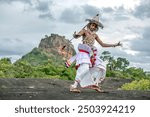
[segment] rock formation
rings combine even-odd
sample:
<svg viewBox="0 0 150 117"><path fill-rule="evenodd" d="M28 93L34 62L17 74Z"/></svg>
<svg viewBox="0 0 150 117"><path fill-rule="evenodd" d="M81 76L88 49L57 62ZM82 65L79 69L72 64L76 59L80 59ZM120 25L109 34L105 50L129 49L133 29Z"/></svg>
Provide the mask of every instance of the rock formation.
<svg viewBox="0 0 150 117"><path fill-rule="evenodd" d="M70 40L65 39L65 36L61 36L57 34L51 34L51 36L49 36L45 35L45 38L41 40L41 41L39 45L39 49L40 49L45 52L48 53L58 54L63 56L63 59L68 58L69 58L75 54L75 51L73 45L68 41Z"/></svg>
<svg viewBox="0 0 150 117"><path fill-rule="evenodd" d="M57 64L64 64L64 60L68 59L69 58L75 54L75 51L73 45L68 41L70 40L65 39L65 36L61 36L57 34L52 34L49 36L45 35L45 38L41 39L41 41L38 47L39 48L35 48L30 52L23 56L22 57L21 59L16 62L23 61L28 62L30 64L35 66L43 64L47 62L49 62Z"/></svg>

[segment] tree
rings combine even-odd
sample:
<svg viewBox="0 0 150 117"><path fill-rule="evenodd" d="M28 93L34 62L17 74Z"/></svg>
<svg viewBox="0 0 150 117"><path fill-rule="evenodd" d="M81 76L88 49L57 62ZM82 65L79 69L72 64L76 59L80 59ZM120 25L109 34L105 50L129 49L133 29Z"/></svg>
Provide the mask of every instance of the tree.
<svg viewBox="0 0 150 117"><path fill-rule="evenodd" d="M115 65L115 69L118 70L125 71L125 70L129 65L129 61L125 58L118 57Z"/></svg>
<svg viewBox="0 0 150 117"><path fill-rule="evenodd" d="M1 60L0 58L0 63L9 64L11 64L11 62L10 58L2 58Z"/></svg>
<svg viewBox="0 0 150 117"><path fill-rule="evenodd" d="M28 62L24 61L20 61L14 64L14 66L15 74L14 72L15 78L29 78L33 72L35 70L33 68Z"/></svg>
<svg viewBox="0 0 150 117"><path fill-rule="evenodd" d="M104 51L101 56L100 58L104 61L107 61L108 62L107 67L107 69L112 70L114 69L115 63L114 57L112 57L110 52L108 51Z"/></svg>
<svg viewBox="0 0 150 117"><path fill-rule="evenodd" d="M111 53L109 51L105 51L101 53L103 54L99 57L104 61L109 61L109 59L111 56L110 57Z"/></svg>
<svg viewBox="0 0 150 117"><path fill-rule="evenodd" d="M131 78L136 79L142 79L146 78L146 73L142 70L144 69L140 68L131 67L126 70L126 74L130 74L131 76Z"/></svg>
<svg viewBox="0 0 150 117"><path fill-rule="evenodd" d="M3 78L10 78L14 77L14 73L13 75L14 71L13 66L11 62L10 58L4 58L0 59L0 77Z"/></svg>

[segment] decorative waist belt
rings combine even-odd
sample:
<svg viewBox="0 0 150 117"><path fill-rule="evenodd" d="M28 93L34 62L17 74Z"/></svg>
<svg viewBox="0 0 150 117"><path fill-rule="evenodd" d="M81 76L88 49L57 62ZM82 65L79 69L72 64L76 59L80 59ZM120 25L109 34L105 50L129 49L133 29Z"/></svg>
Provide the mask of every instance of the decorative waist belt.
<svg viewBox="0 0 150 117"><path fill-rule="evenodd" d="M84 52L88 54L89 54L89 52L85 50L79 49L79 52Z"/></svg>

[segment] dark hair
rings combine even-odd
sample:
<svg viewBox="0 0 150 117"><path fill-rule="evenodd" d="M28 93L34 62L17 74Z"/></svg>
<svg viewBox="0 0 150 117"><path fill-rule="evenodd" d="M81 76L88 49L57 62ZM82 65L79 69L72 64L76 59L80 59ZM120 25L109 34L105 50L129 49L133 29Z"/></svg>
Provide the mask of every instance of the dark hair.
<svg viewBox="0 0 150 117"><path fill-rule="evenodd" d="M99 26L95 23L88 23L87 25L87 29L88 27L89 29L91 24L96 24L96 29L93 31L97 32L99 30Z"/></svg>

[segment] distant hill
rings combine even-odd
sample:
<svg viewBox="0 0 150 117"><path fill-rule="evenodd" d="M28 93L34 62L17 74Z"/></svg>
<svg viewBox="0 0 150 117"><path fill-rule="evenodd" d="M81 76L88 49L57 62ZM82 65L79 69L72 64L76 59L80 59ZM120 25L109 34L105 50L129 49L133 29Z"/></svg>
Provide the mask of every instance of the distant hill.
<svg viewBox="0 0 150 117"><path fill-rule="evenodd" d="M41 39L41 43L40 41L39 46L32 49L31 52L27 53L26 55L22 56L22 58L15 62L23 61L27 62L32 65L35 66L43 64L47 62L51 62L57 64L55 65L59 64L63 64L65 59L66 59L72 56L76 53L72 44L66 39L65 40L65 36L61 36L57 34L52 34L49 36L45 35L45 38ZM62 48L65 46L65 47L63 50Z"/></svg>

